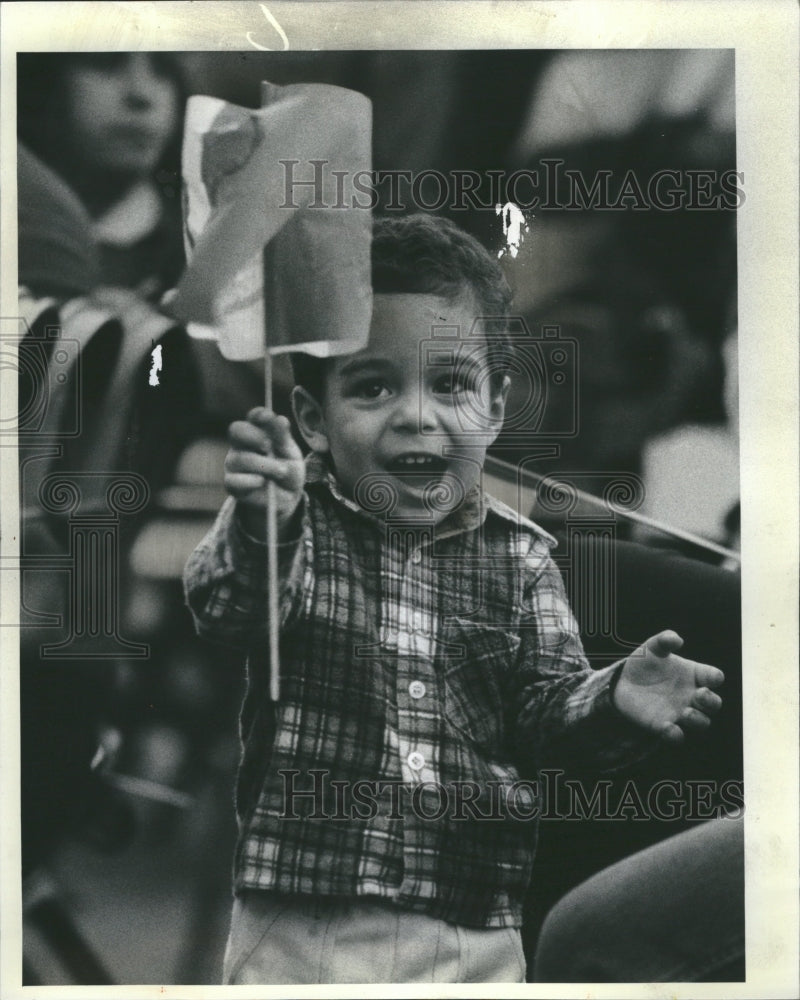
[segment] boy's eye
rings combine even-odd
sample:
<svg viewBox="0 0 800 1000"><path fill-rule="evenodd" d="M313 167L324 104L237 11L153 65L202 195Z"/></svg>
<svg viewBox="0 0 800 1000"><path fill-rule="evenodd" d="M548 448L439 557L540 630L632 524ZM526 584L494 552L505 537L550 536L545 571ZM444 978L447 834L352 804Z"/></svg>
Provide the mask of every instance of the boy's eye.
<svg viewBox="0 0 800 1000"><path fill-rule="evenodd" d="M435 381L433 387L435 393L443 395L457 395L469 392L474 390L474 383L466 374L456 373L447 373L449 374L439 376Z"/></svg>
<svg viewBox="0 0 800 1000"><path fill-rule="evenodd" d="M378 399L388 391L388 387L384 381L379 379L372 378L359 381L353 386L351 391L354 396L364 399Z"/></svg>

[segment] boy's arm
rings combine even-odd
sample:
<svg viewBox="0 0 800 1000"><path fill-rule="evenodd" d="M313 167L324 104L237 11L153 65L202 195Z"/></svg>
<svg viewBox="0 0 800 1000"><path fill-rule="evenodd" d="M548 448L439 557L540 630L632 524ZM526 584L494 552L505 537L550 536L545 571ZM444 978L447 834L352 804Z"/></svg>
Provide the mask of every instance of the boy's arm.
<svg viewBox="0 0 800 1000"><path fill-rule="evenodd" d="M210 532L190 557L184 573L185 594L199 634L244 648L266 633L267 594L266 571L267 560L266 529L267 483L271 480L275 486L281 626L285 626L299 607L302 587L311 586L311 531L307 513L307 497L303 491L304 465L300 451L291 436L288 420L260 407L250 411L246 420L233 422L229 430L231 446L225 461L225 487L230 495Z"/></svg>
<svg viewBox="0 0 800 1000"><path fill-rule="evenodd" d="M627 719L615 705L615 691L626 661L598 670L591 669L582 647L578 625L568 603L561 574L542 541L537 539L528 558L527 577L523 588L522 649L511 683L511 690L517 723L517 740L520 751L533 757L538 767L589 767L593 770L610 770L630 764L647 755L659 745L659 738Z"/></svg>
<svg viewBox="0 0 800 1000"><path fill-rule="evenodd" d="M230 496L225 502L212 528L190 556L184 572L184 592L199 635L245 649L254 639L266 634L267 584L267 545L249 534L238 517L236 501ZM278 566L281 591L280 600L281 627L285 626L298 613L304 588L311 586L311 533L304 500L293 518L287 538L278 545Z"/></svg>

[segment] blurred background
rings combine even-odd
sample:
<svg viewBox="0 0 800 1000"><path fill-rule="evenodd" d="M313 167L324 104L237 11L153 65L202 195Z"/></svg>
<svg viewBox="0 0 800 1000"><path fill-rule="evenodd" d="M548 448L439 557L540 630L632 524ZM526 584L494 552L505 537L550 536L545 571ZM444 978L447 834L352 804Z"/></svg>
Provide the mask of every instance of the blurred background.
<svg viewBox="0 0 800 1000"><path fill-rule="evenodd" d="M193 340L157 307L184 267L181 225L180 137L186 97L201 93L257 108L260 83L326 82L362 91L374 102L374 170L474 174L469 205L437 207L499 254L514 289L517 313L531 333L556 327L568 346L566 378L551 378L552 356L539 357L547 401L525 433L500 436L495 457L515 465L537 453L536 471L560 473L597 492L622 473L644 482L642 513L735 550L738 543L736 208L742 181L736 178L733 52L712 50L570 51L477 51L19 54L18 61L20 340L19 368L22 541L22 832L26 983L218 983L230 904L230 872L234 841L233 782L238 753L236 720L245 667L236 655L197 641L180 592L183 564L221 506L226 427L264 399L260 366L225 361L212 342ZM495 201L513 201L507 180L518 170L552 179L535 207L525 208L530 184L516 185L525 224L518 254L509 253ZM722 557L653 530L619 523L620 534L719 564ZM575 203L575 175L590 189L597 178L609 178L610 206ZM426 205L394 205L387 185L378 185L378 212L425 210L437 192L425 187ZM286 410L289 372L277 365L276 408ZM664 175L659 192L679 191L675 204L654 203L652 178ZM135 499L112 499L109 484L123 477ZM103 605L103 624L84 622L78 609ZM78 575L74 555L82 545L90 568ZM154 347L162 347L157 389L152 382ZM77 496L57 490L64 481L81 484Z"/></svg>

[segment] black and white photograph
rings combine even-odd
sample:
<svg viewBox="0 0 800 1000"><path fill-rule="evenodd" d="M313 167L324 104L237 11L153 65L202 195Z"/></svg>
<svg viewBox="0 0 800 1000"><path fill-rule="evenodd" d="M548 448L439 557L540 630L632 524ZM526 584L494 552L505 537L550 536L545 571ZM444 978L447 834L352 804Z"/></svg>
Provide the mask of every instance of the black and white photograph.
<svg viewBox="0 0 800 1000"><path fill-rule="evenodd" d="M2 551L0 555L3 997L116 996L115 987L161 987L168 996L277 996L432 995L553 996L791 997L797 987L797 85L798 11L767 1L755 36L742 3L675 4L687 17L679 26L655 3L551 3L2 4Z"/></svg>

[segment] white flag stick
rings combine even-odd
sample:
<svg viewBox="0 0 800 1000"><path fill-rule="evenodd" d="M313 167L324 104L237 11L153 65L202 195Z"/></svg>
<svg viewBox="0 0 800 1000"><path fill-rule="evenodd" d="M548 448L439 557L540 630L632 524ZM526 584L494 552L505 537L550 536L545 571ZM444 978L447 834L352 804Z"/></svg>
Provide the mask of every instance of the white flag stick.
<svg viewBox="0 0 800 1000"><path fill-rule="evenodd" d="M279 623L279 591L277 548L277 503L275 482L269 479L267 486L266 528L267 532L267 612L269 655L269 690L271 702L278 703L280 695ZM273 409L273 374L268 332L269 325L268 316L269 303L274 301L273 291L274 263L272 259L272 250L268 242L262 253L263 292L264 296L264 357L265 407L271 413ZM271 87L265 80L261 83L261 104L264 108L270 101Z"/></svg>
<svg viewBox="0 0 800 1000"><path fill-rule="evenodd" d="M266 526L267 548L267 606L268 638L269 645L270 699L276 703L279 699L280 687L279 642L278 564L277 557L277 516L275 486L274 481L268 480L267 489ZM267 346L264 357L265 406L268 411L272 411L273 403L272 378L272 358Z"/></svg>

